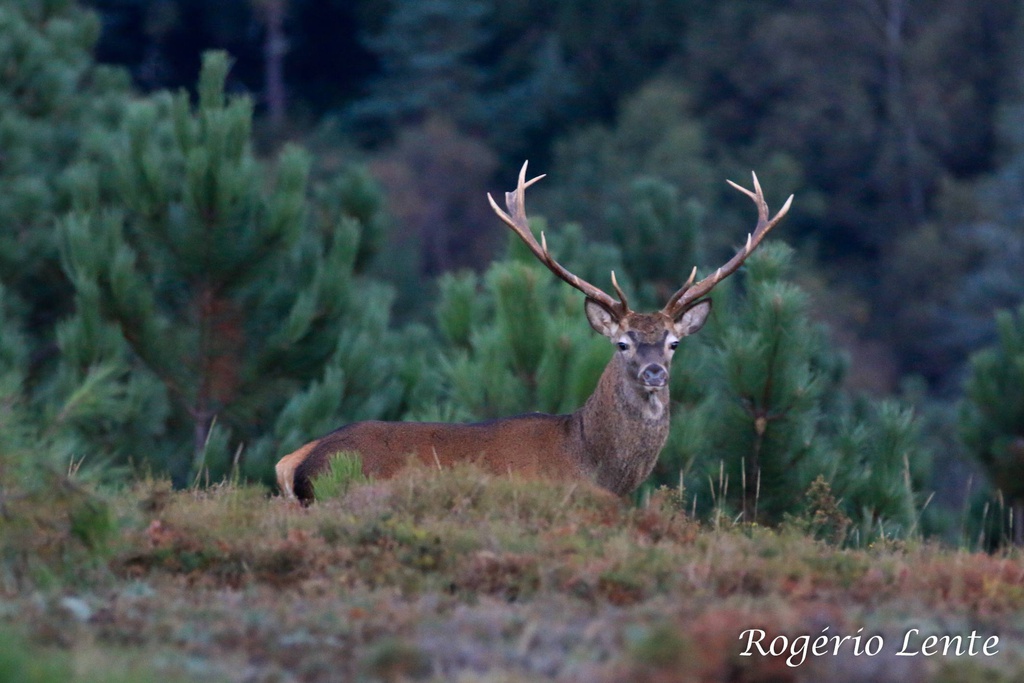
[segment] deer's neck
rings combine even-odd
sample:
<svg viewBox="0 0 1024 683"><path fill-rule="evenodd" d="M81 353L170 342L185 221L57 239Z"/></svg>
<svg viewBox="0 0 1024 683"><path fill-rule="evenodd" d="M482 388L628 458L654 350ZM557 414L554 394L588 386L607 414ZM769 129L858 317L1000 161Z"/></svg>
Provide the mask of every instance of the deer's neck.
<svg viewBox="0 0 1024 683"><path fill-rule="evenodd" d="M616 356L608 365L602 375L595 391L583 406L574 415L581 434L581 464L595 482L617 494L623 495L635 490L650 474L669 434L669 394L667 386L656 393L643 390L627 377Z"/></svg>

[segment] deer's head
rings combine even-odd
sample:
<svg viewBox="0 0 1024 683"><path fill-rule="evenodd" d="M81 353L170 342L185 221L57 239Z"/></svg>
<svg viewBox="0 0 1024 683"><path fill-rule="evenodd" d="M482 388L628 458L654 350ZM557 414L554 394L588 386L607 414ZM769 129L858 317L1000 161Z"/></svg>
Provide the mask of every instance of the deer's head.
<svg viewBox="0 0 1024 683"><path fill-rule="evenodd" d="M641 390L652 393L667 388L672 357L681 340L699 330L704 325L711 308L711 300L703 300L688 309L673 316L661 311L654 313L639 313L628 311L623 315L607 309L595 300L586 298L585 309L588 320L595 330L612 341L616 348L617 361L622 364L628 378Z"/></svg>
<svg viewBox="0 0 1024 683"><path fill-rule="evenodd" d="M683 338L698 331L704 324L711 309L711 300L706 298L718 282L735 272L766 235L788 213L793 197L789 198L775 216L771 218L755 173L753 177L754 192L728 181L731 185L752 199L758 208L758 222L753 232L748 235L745 246L715 272L695 283L696 266L681 288L674 293L660 311L652 313L638 313L631 310L613 272L610 277L616 298L567 270L550 255L543 232L539 244L530 229L525 211L525 189L545 176L538 176L526 182L527 163L523 163L516 190L506 193L506 211L501 209L489 193L488 198L494 211L523 241L537 258L557 276L586 295L585 312L592 327L615 345L618 358L628 377L642 392L655 393L667 387L672 355Z"/></svg>

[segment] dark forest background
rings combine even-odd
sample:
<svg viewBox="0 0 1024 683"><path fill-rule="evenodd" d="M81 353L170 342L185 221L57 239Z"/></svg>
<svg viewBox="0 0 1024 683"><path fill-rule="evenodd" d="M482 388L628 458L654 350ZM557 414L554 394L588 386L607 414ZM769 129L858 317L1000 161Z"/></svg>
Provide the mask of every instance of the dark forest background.
<svg viewBox="0 0 1024 683"><path fill-rule="evenodd" d="M614 266L649 307L690 273L724 261L754 223L751 206L724 183L757 172L773 207L795 193L794 208L773 239L795 251L771 251L743 284L724 289L734 299L680 374L697 384L742 362L738 345L766 328L755 302L796 296L777 333L791 342L793 393L771 417L791 426L777 463L831 462L833 485L867 476L846 493L877 486L864 444L890 441L888 477L914 499L893 504L909 528L933 491L952 509L969 509L984 471L1010 501L1024 498L1011 490L1024 461L1024 410L1012 374L1024 374L1020 335L1010 314L1024 299L1024 12L1014 0L633 0L625 2L501 0L98 0L16 2L0 26L9 81L1 163L9 178L2 213L15 236L0 245L9 321L18 329L16 384L31 417L66 418L72 453L100 451L116 465L147 463L181 480L244 463L257 479L284 449L352 418L470 419L517 409L572 410L609 353L591 345L578 302L536 278L486 204L485 194L511 189L523 159L549 177L531 191L530 212L549 227L553 249L598 284ZM688 428L672 436L663 481L713 453L705 470L717 472L728 446ZM551 348L516 338L514 292L525 287L546 316ZM680 412L706 417L745 381L739 372L716 390L679 390ZM217 250L216 259L176 248L181 242ZM92 396L97 408L71 419ZM34 432L57 443L57 429ZM792 487L807 488L813 468ZM203 242L223 226L222 242ZM984 349L988 365L969 362Z"/></svg>
<svg viewBox="0 0 1024 683"><path fill-rule="evenodd" d="M142 91L194 87L203 50L225 48L235 59L228 88L256 98L260 148L270 151L286 140L303 140L315 154L365 162L384 187L393 224L393 248L408 248L416 238L418 272L427 277L459 267L483 268L502 241L481 195L507 186L524 157L549 176L533 204L535 215L582 222L588 239L608 238L608 209L637 174L660 176L702 205L709 231L748 219L734 207L723 182L757 168L771 190L798 195L798 209L784 226L785 239L799 248L820 291L818 304L859 362L850 378L877 392L892 392L906 375L923 376L933 392L957 392L967 352L995 338L992 312L1020 302L1020 183L1024 33L1017 2L988 0L970 5L941 0L859 0L852 2L650 0L629 2L433 1L227 0L223 2L93 0L104 26L95 53L100 62L123 65Z"/></svg>

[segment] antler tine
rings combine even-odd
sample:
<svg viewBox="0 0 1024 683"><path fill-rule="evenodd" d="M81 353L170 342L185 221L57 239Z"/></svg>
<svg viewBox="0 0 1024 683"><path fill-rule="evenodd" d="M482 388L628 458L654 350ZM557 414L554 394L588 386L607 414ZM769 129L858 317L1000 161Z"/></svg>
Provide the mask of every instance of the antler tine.
<svg viewBox="0 0 1024 683"><path fill-rule="evenodd" d="M696 277L697 271L697 266L694 266L692 270L690 275L687 280L684 284L682 290L684 291L690 287L693 283Z"/></svg>
<svg viewBox="0 0 1024 683"><path fill-rule="evenodd" d="M623 291L620 287L617 281L614 270L611 270L611 281L614 289L624 311L629 311L629 309L626 297Z"/></svg>
<svg viewBox="0 0 1024 683"><path fill-rule="evenodd" d="M537 259L557 276L592 299L598 302L611 312L621 316L630 313L626 300L612 275L613 285L620 298L619 302L597 287L583 280L567 270L552 257L548 251L545 236L541 233L541 243L538 243L530 228L525 210L525 190L545 176L541 175L527 181L526 176L528 162L524 162L519 174L516 190L505 194L507 212L499 207L489 192L487 196L492 208L502 221L507 225L520 237Z"/></svg>
<svg viewBox="0 0 1024 683"><path fill-rule="evenodd" d="M756 174L752 172L754 191L749 190L730 180L726 182L752 199L758 209L758 222L753 232L748 234L745 246L736 253L731 259L712 274L694 285L695 269L686 284L671 296L663 311L673 317L693 305L697 300L706 295L722 280L735 272L757 247L763 239L782 219L788 212L794 198L791 194L782 207L773 217L769 219L769 209Z"/></svg>

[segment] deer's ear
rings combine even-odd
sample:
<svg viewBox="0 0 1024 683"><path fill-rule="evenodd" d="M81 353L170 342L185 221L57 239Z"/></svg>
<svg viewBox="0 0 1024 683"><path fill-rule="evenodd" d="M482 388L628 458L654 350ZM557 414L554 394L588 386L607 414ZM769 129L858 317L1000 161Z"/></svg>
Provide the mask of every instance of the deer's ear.
<svg viewBox="0 0 1024 683"><path fill-rule="evenodd" d="M711 310L711 299L705 299L684 311L674 322L675 331L677 336L681 338L693 334L703 327Z"/></svg>
<svg viewBox="0 0 1024 683"><path fill-rule="evenodd" d="M610 338L618 334L619 328L619 320L613 313L595 300L588 297L585 301L585 313L590 324L594 330L603 335Z"/></svg>

